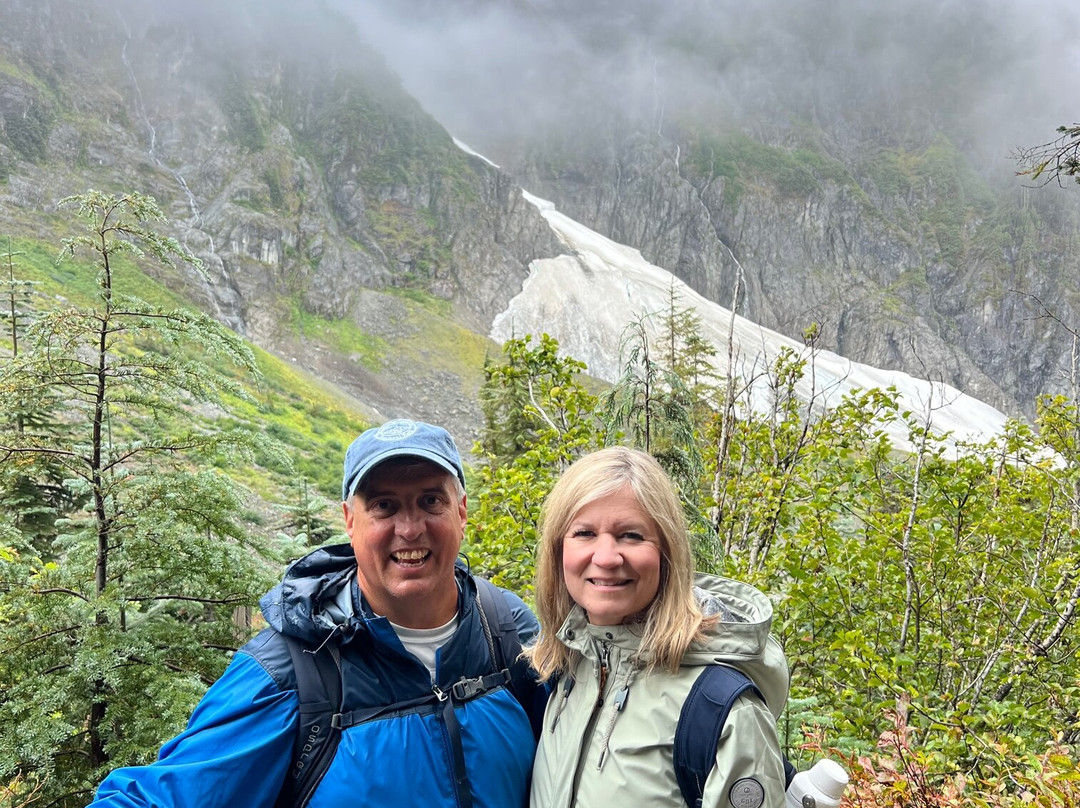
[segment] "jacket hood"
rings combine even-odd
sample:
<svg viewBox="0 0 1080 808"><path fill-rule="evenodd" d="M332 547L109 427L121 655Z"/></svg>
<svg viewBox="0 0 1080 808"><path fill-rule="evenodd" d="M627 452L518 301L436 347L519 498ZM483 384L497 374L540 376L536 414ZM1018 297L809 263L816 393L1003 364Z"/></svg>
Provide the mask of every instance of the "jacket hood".
<svg viewBox="0 0 1080 808"><path fill-rule="evenodd" d="M682 665L726 664L737 668L750 677L761 691L771 712L778 718L786 703L790 681L786 660L781 647L770 632L773 615L772 603L765 594L751 585L730 579L698 573L695 578L695 590L704 615L718 614L720 618L702 643L692 645L683 659Z"/></svg>
<svg viewBox="0 0 1080 808"><path fill-rule="evenodd" d="M358 601L352 590L356 588L356 561L351 545L346 543L319 548L294 562L286 569L282 581L260 599L262 613L268 624L281 633L310 642L321 643L340 626L349 623L357 610L354 604Z"/></svg>
<svg viewBox="0 0 1080 808"><path fill-rule="evenodd" d="M280 633L298 638L309 643L320 644L337 631L341 641L346 642L372 620L383 620L369 611L358 586L355 554L350 544L342 543L316 549L289 565L281 581L260 599L262 614L269 625ZM454 567L459 593L458 615L463 616L471 599L462 595L475 593L467 571L460 562Z"/></svg>

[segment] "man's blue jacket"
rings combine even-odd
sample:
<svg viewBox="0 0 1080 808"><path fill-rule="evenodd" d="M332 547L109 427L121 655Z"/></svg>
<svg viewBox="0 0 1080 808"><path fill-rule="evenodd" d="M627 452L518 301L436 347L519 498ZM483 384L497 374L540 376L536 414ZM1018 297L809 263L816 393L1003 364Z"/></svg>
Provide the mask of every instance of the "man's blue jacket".
<svg viewBox="0 0 1080 808"><path fill-rule="evenodd" d="M98 789L93 808L273 808L291 761L299 723L295 676L287 646L278 632L318 645L330 641L340 646L345 711L402 702L432 693L428 669L404 649L386 618L373 616L364 604L357 585L355 560L349 544L318 549L290 566L282 582L261 599L262 610L269 625L237 653L221 678L211 687L193 713L185 731L165 744L155 764L117 769L108 775ZM308 804L312 808L341 808L344 804L366 808L458 808L451 755L444 718L436 711L425 715L412 712L378 719L344 730L332 763ZM455 708L475 808L517 808L526 804L535 744L528 717L511 692L501 687ZM444 692L463 677L472 678L493 672L494 666L478 610L473 579L459 566L456 570L459 593L458 629L437 655L436 683ZM523 645L534 639L539 626L523 602L510 592L503 592L511 606Z"/></svg>

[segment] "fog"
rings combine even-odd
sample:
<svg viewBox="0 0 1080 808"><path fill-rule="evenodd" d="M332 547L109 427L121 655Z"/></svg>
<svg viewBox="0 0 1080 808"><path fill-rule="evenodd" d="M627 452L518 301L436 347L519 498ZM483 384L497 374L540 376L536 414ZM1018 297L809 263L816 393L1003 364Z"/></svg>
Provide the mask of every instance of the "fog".
<svg viewBox="0 0 1080 808"><path fill-rule="evenodd" d="M363 37L381 52L409 90L451 132L498 161L512 160L517 142L598 127L630 127L666 134L686 115L704 116L711 122L759 128L763 138L782 140L785 127L802 120L824 129L841 151L849 139L912 144L944 129L979 162L1010 168L1009 154L1017 147L1051 140L1057 126L1080 118L1080 106L1073 91L1080 79L1080 4L1067 0L811 0L596 0L581 4L578 0L336 0L336 6L354 17Z"/></svg>

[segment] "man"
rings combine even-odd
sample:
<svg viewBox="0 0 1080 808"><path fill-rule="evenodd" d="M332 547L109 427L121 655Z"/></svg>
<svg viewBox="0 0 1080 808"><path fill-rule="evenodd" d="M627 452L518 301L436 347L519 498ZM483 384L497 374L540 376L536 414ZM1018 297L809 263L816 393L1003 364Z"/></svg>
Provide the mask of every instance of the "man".
<svg viewBox="0 0 1080 808"><path fill-rule="evenodd" d="M280 798L282 806L313 806L508 808L525 805L534 746L529 717L505 684L492 685L496 670L491 621L477 601L477 582L456 562L466 522L464 475L457 448L446 430L423 423L399 420L363 432L346 451L342 492L345 526L351 543L318 549L290 566L282 582L260 601L268 627L243 648L196 708L185 731L167 743L153 765L114 770L100 785L94 806L272 808ZM297 667L286 634L314 655L330 649L341 677L343 730L325 774L296 794L292 782L310 762L308 753L325 728L303 724L312 744L297 743L302 722L297 691ZM539 626L518 597L498 589L523 645L532 640Z"/></svg>

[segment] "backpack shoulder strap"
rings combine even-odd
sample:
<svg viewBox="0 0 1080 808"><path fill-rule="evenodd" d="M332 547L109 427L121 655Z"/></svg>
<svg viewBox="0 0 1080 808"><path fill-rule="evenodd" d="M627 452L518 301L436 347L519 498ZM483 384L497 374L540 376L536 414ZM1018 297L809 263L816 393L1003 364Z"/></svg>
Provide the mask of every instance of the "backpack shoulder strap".
<svg viewBox="0 0 1080 808"><path fill-rule="evenodd" d="M731 667L716 664L706 666L694 683L683 705L676 728L673 751L675 773L683 798L689 808L700 808L705 782L715 763L717 748L726 719L736 698L748 690L764 700L759 689L746 675Z"/></svg>
<svg viewBox="0 0 1080 808"><path fill-rule="evenodd" d="M509 668L511 663L520 655L522 648L514 620L509 607L499 588L483 577L474 575L474 579L483 621L493 643L493 650L495 657L495 664L501 668Z"/></svg>
<svg viewBox="0 0 1080 808"><path fill-rule="evenodd" d="M288 648L294 669L299 707L299 729L295 740L292 761L274 808L303 808L331 762L341 734L342 690L340 652L335 644L327 643L314 650L296 638L279 634Z"/></svg>
<svg viewBox="0 0 1080 808"><path fill-rule="evenodd" d="M509 605L498 587L485 578L474 575L482 619L492 642L494 661L498 668L509 670L511 690L529 717L535 737L539 737L546 693L538 683L529 663L522 655L522 646L515 621Z"/></svg>

